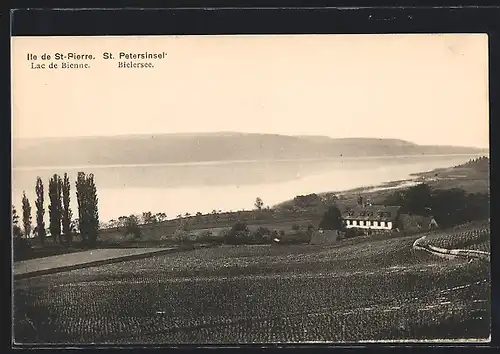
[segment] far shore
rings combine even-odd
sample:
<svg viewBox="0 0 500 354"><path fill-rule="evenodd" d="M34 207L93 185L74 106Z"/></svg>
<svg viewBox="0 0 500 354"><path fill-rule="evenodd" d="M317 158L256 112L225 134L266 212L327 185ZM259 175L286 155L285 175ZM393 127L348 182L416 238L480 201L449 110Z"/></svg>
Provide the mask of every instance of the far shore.
<svg viewBox="0 0 500 354"><path fill-rule="evenodd" d="M333 193L339 195L343 195L343 196L355 194L361 194L392 189L396 189L408 187L418 184L419 182L417 178L410 178L408 179L391 181L382 183L377 185L366 186L358 187L341 191L335 192L331 192L319 193L320 195Z"/></svg>
<svg viewBox="0 0 500 354"><path fill-rule="evenodd" d="M486 154L486 152L470 153L438 154L419 154L397 155L351 156L327 157L316 158L278 159L261 159L257 160L253 159L243 160L217 160L168 162L152 163L138 163L116 164L100 164L78 165L59 165L47 166L25 165L13 166L13 170L23 171L24 170L43 170L66 169L71 170L85 168L85 169L92 168L101 169L99 168L142 167L177 166L188 166L221 165L243 163L258 163L281 162L304 162L327 161L350 160L377 159L410 158L425 156L430 157L443 157L466 156L480 156Z"/></svg>
<svg viewBox="0 0 500 354"><path fill-rule="evenodd" d="M406 179L390 181L374 185L368 185L344 190L316 193L321 196L333 195L347 197L352 197L356 195L363 195L406 188L414 186L421 183L426 183L438 185L438 182L446 181L451 186L457 184L462 186L479 181L485 182L489 182L488 176L481 175L479 178L469 171L467 168L459 170L458 171L456 166L446 167L438 168L428 171L415 172L409 175L410 177ZM290 200L280 203L280 205L291 201ZM451 182L455 180L455 184Z"/></svg>

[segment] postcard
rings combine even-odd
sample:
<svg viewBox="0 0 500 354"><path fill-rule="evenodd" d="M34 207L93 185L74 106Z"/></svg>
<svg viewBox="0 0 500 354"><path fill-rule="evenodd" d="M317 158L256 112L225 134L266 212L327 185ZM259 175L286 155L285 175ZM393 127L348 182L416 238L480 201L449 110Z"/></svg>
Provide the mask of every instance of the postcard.
<svg viewBox="0 0 500 354"><path fill-rule="evenodd" d="M159 345L198 344L428 342L489 342L491 318L489 151L488 37L484 34L220 35L12 37L12 139L13 335L15 344L155 344Z"/></svg>

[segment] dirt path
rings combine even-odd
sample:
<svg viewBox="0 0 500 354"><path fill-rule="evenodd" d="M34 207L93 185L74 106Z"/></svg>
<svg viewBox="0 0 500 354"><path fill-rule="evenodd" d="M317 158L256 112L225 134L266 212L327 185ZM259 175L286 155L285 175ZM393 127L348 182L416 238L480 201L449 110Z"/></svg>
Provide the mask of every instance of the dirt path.
<svg viewBox="0 0 500 354"><path fill-rule="evenodd" d="M107 264L129 260L138 259L155 255L163 254L171 251L177 248L171 247L169 248L146 248L124 249L98 249L73 253L15 262L13 266L14 274L14 278L18 279L66 271L80 268Z"/></svg>
<svg viewBox="0 0 500 354"><path fill-rule="evenodd" d="M413 243L413 248L416 250L420 250L425 251L431 254L447 259L455 259L460 258L473 259L477 259L486 261L490 261L490 252L481 251L477 250L459 249L449 249L438 247L425 243L427 236L422 236Z"/></svg>

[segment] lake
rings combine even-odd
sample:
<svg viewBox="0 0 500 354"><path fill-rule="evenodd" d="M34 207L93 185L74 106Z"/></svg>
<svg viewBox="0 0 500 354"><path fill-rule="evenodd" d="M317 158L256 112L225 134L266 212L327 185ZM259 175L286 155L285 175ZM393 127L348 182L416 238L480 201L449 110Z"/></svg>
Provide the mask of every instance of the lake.
<svg viewBox="0 0 500 354"><path fill-rule="evenodd" d="M37 175L43 178L45 188L46 220L48 226L48 182L51 175L67 172L72 180L71 202L73 213L77 218L75 182L77 172L94 173L98 191L100 219L103 223L123 215L139 214L144 211L165 212L170 219L179 214L202 212L207 213L214 209L224 211L251 210L256 197L261 197L266 205L271 206L301 194L343 190L409 178L411 173L421 172L464 163L477 155L428 155L420 156L349 158L314 160L241 161L148 165L125 165L15 168L15 161L13 172L13 203L21 215L21 200L24 189L31 203L34 223L35 217L35 187Z"/></svg>

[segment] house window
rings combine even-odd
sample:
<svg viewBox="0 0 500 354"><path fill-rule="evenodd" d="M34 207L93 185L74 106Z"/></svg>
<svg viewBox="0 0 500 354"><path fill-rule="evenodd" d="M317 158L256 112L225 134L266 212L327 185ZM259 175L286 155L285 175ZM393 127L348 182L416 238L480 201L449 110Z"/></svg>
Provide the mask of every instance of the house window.
<svg viewBox="0 0 500 354"><path fill-rule="evenodd" d="M381 221L380 224L381 227L385 227L385 222L383 221Z"/></svg>
<svg viewBox="0 0 500 354"><path fill-rule="evenodd" d="M351 221L350 220L346 220L346 225L350 225Z"/></svg>
<svg viewBox="0 0 500 354"><path fill-rule="evenodd" d="M370 221L366 221L366 226L370 226L371 222Z"/></svg>
<svg viewBox="0 0 500 354"><path fill-rule="evenodd" d="M359 221L359 225L361 226L364 226L364 221Z"/></svg>
<svg viewBox="0 0 500 354"><path fill-rule="evenodd" d="M373 221L373 226L378 226L378 221Z"/></svg>
<svg viewBox="0 0 500 354"><path fill-rule="evenodd" d="M356 225L357 223L356 219L355 221L354 219L352 222L352 225Z"/></svg>

